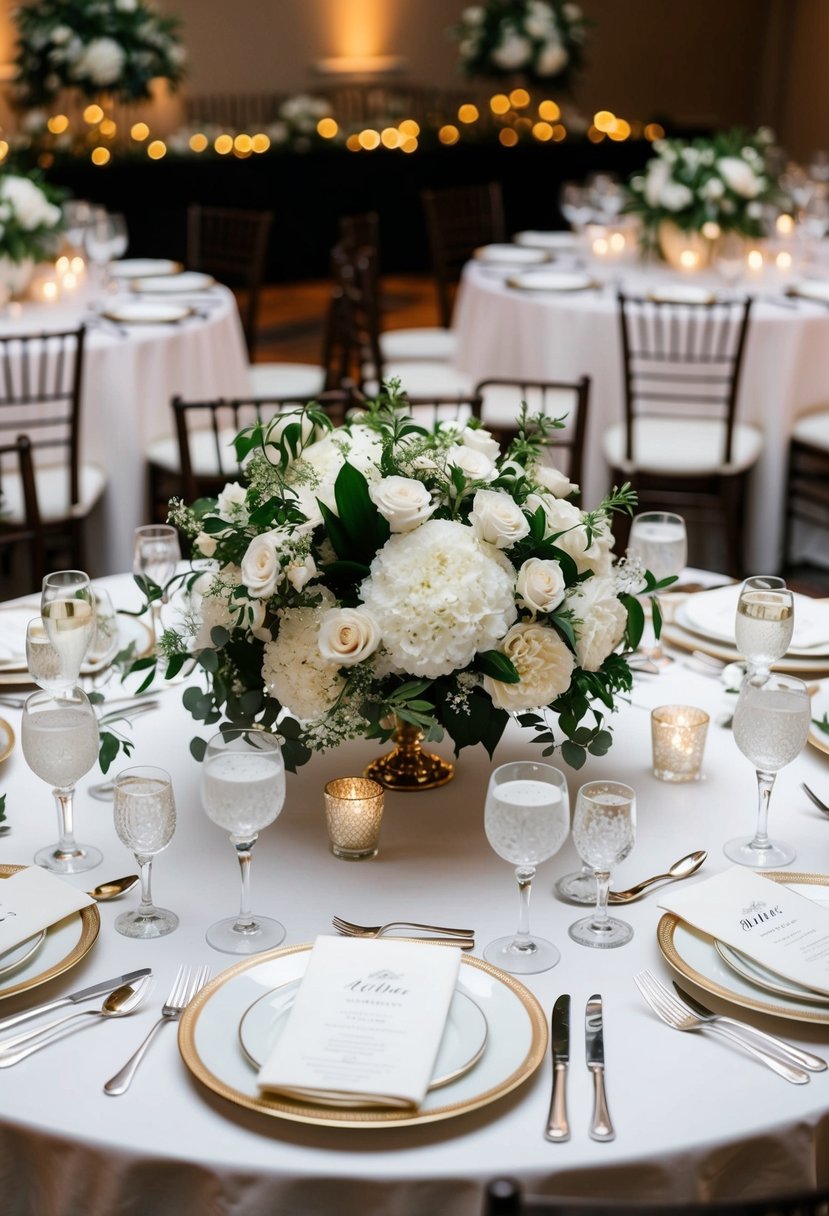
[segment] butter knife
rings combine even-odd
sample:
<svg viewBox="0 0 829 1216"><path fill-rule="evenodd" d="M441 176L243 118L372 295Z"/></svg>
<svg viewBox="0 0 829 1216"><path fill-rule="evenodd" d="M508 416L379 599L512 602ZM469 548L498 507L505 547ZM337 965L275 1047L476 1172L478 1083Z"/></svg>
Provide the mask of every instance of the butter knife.
<svg viewBox="0 0 829 1216"><path fill-rule="evenodd" d="M69 995L46 1002L0 1020L0 1032L5 1030L43 1013L49 1012L69 1004L77 1004L91 998L104 995L124 985L151 974L151 968L143 968L98 983Z"/></svg>
<svg viewBox="0 0 829 1216"><path fill-rule="evenodd" d="M599 1141L612 1141L615 1137L615 1131L612 1124L606 1098L604 1079L605 1065L603 1039L603 1016L602 999L599 994L594 994L587 1002L585 1017L586 1059L588 1070L592 1073L594 1085L594 1104L589 1132L590 1138Z"/></svg>
<svg viewBox="0 0 829 1216"><path fill-rule="evenodd" d="M569 1039L570 1021L570 994L563 994L558 997L554 1005L552 1015L552 1040L553 1086L545 1138L553 1142L563 1142L570 1139L570 1129L567 1115L566 1096L566 1088L570 1051Z"/></svg>

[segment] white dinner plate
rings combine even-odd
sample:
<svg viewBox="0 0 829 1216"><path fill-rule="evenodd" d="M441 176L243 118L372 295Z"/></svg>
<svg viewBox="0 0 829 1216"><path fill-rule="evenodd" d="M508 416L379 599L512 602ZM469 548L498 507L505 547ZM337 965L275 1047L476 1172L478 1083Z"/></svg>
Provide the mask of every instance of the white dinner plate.
<svg viewBox="0 0 829 1216"><path fill-rule="evenodd" d="M183 271L179 273L138 278L132 282L132 290L137 293L156 294L176 294L203 291L215 285L215 278L205 273L193 271Z"/></svg>
<svg viewBox="0 0 829 1216"><path fill-rule="evenodd" d="M735 619L741 584L734 584L698 593L687 598L679 608L677 618L685 627L713 640L735 644ZM794 626L792 642L787 653L793 657L829 657L829 602L794 593Z"/></svg>
<svg viewBox="0 0 829 1216"><path fill-rule="evenodd" d="M550 261L550 255L545 250L521 246L513 244L490 244L477 248L474 252L474 257L483 263L511 266L531 265L544 263Z"/></svg>
<svg viewBox="0 0 829 1216"><path fill-rule="evenodd" d="M809 989L771 971L726 943L715 940L715 948L727 966L744 978L753 986L775 994L793 998L799 1001L829 1008L829 996Z"/></svg>
<svg viewBox="0 0 829 1216"><path fill-rule="evenodd" d="M123 279L131 279L149 276L159 276L176 275L182 270L181 263L165 258L133 258L119 260L110 264L109 271L112 277Z"/></svg>
<svg viewBox="0 0 829 1216"><path fill-rule="evenodd" d="M515 234L513 239L518 245L554 252L569 252L578 248L580 244L580 239L576 233L568 231L526 230Z"/></svg>
<svg viewBox="0 0 829 1216"><path fill-rule="evenodd" d="M95 904L83 908L46 929L43 942L17 963L13 971L0 978L0 1000L31 989L65 972L78 963L88 952L96 940L100 927L100 915ZM0 868L0 879L4 879L25 868L19 865L2 864Z"/></svg>
<svg viewBox="0 0 829 1216"><path fill-rule="evenodd" d="M699 651L718 659L727 664L739 662L741 658L733 645L713 640L692 630L682 623L685 619L681 606L676 609L674 621L664 621L660 640L665 644L686 652ZM772 670L802 676L829 676L829 653L823 656L813 658L788 656L772 664Z"/></svg>
<svg viewBox="0 0 829 1216"><path fill-rule="evenodd" d="M812 697L811 704L811 719L807 742L817 750L829 755L829 684L825 683L820 685ZM824 727L816 724L824 721L828 724Z"/></svg>
<svg viewBox="0 0 829 1216"><path fill-rule="evenodd" d="M276 1118L322 1126L378 1128L419 1124L452 1118L495 1102L522 1084L535 1072L544 1057L548 1037L546 1016L536 997L515 978L475 957L462 957L458 985L480 1009L488 1026L488 1040L479 1062L462 1076L427 1094L418 1110L344 1109L298 1102L259 1091L255 1072L240 1045L236 1031L247 1010L263 996L284 984L302 977L310 956L310 943L272 951L232 966L209 984L187 1006L179 1026L179 1047L186 1065L201 1083L233 1104Z"/></svg>
<svg viewBox="0 0 829 1216"><path fill-rule="evenodd" d="M176 323L188 317L193 310L188 306L160 301L149 301L137 300L111 305L102 311L101 315L116 322L130 324L165 324Z"/></svg>
<svg viewBox="0 0 829 1216"><path fill-rule="evenodd" d="M666 284L649 292L649 298L656 302L697 305L713 303L717 298L716 293L710 289L701 286L679 283L681 284Z"/></svg>
<svg viewBox="0 0 829 1216"><path fill-rule="evenodd" d="M25 638L27 622L40 614L40 601L35 599L8 606L0 604L0 685L34 684L28 673L25 652ZM154 641L152 630L146 622L134 616L117 615L118 639L118 651L123 651L132 644L136 658L144 657L153 651ZM91 675L100 671L106 666L106 662L84 662L81 668L81 675ZM0 760L4 750L0 738Z"/></svg>
<svg viewBox="0 0 829 1216"><path fill-rule="evenodd" d="M576 271L572 272L558 271L549 271L535 272L511 276L507 281L509 286L523 290L546 292L577 292L595 288L599 285L589 274Z"/></svg>
<svg viewBox="0 0 829 1216"><path fill-rule="evenodd" d="M790 285L787 290L788 295L800 297L806 299L812 299L824 303L829 303L829 280L821 279L804 279Z"/></svg>
<svg viewBox="0 0 829 1216"><path fill-rule="evenodd" d="M704 990L744 1008L786 1019L829 1025L829 1008L825 1005L819 1009L810 1001L805 1001L793 996L776 995L773 1001L765 991L731 969L717 951L713 938L683 922L672 913L665 913L656 928L658 944L667 962L680 974ZM823 903L829 902L829 876L818 874L771 872L764 875L788 886L794 891Z"/></svg>
<svg viewBox="0 0 829 1216"><path fill-rule="evenodd" d="M0 719L0 763L7 759L14 747L15 737L11 725L3 719Z"/></svg>
<svg viewBox="0 0 829 1216"><path fill-rule="evenodd" d="M429 1089L441 1088L468 1072L480 1059L485 1049L488 1031L486 1019L478 1005L463 990L456 990L452 998ZM301 983L301 979L294 979L260 998L244 1013L239 1026L239 1039L243 1050L258 1071L270 1056L283 1031ZM358 1105L357 1101L343 1102L338 1105Z"/></svg>

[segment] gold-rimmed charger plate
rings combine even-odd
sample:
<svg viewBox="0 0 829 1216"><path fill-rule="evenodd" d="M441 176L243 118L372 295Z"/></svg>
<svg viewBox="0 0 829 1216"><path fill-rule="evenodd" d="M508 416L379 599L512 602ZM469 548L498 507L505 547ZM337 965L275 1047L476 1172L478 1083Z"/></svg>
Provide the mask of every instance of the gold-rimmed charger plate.
<svg viewBox="0 0 829 1216"><path fill-rule="evenodd" d="M772 1001L763 991L730 969L718 953L712 937L690 926L671 913L665 913L657 925L657 943L667 962L681 975L706 991L743 1008L786 1019L829 1026L829 1007L819 1011L813 1004L780 996ZM795 889L804 888L800 893L815 896L814 888L824 888L823 900L829 902L829 875L810 873L763 872L766 877Z"/></svg>
<svg viewBox="0 0 829 1216"><path fill-rule="evenodd" d="M675 621L663 621L660 641L665 644L687 652L699 651L727 663L742 661L735 647L714 641L692 632ZM811 659L796 657L782 659L772 665L772 670L795 675L829 675L829 654Z"/></svg>
<svg viewBox="0 0 829 1216"><path fill-rule="evenodd" d="M829 754L829 730L824 730L815 724L815 720L823 720L824 715L829 722L829 683L824 683L818 687L812 698L811 720L807 739L809 745L825 754Z"/></svg>
<svg viewBox="0 0 829 1216"><path fill-rule="evenodd" d="M6 760L13 750L15 742L15 736L12 728L8 722L4 719L0 719L0 763Z"/></svg>
<svg viewBox="0 0 829 1216"><path fill-rule="evenodd" d="M179 1049L187 1067L203 1085L237 1106L277 1118L320 1126L375 1128L419 1125L456 1117L497 1101L527 1080L543 1061L547 1043L547 1019L537 999L515 978L477 958L462 957L459 982L482 1009L490 1030L484 1055L472 1070L443 1088L430 1091L418 1111L332 1108L260 1094L255 1072L239 1046L235 1029L256 997L305 972L312 945L305 944L276 950L241 962L221 974L196 996L184 1011L179 1028Z"/></svg>
<svg viewBox="0 0 829 1216"><path fill-rule="evenodd" d="M135 658L144 658L154 651L155 641L152 629L146 622L135 616L116 613L118 632L118 651L123 650L131 644L135 646ZM12 605L0 605L0 621L5 635L19 633L21 647L25 647L25 629L29 620L40 613L39 599ZM25 654L23 650L9 657L0 657L0 687L15 687L36 688L28 672ZM110 660L85 662L81 668L81 676L98 674L109 665ZM2 739L0 739L0 751L2 751Z"/></svg>
<svg viewBox="0 0 829 1216"><path fill-rule="evenodd" d="M39 986L71 969L88 953L97 938L100 928L100 916L96 904L81 909L48 928L42 946L11 976L9 984L0 983L0 1001ZM0 879L5 879L28 867L17 865L1 864L0 869Z"/></svg>

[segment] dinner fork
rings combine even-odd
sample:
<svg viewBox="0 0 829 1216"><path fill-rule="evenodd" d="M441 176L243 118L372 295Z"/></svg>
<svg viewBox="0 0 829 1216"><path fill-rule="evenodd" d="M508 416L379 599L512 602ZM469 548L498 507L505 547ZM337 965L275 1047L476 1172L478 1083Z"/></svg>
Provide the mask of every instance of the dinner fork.
<svg viewBox="0 0 829 1216"><path fill-rule="evenodd" d="M434 935L434 939L425 939L459 946L463 949L472 949L474 945L474 930L466 929L455 929L449 927L401 921L371 926L359 925L334 916L331 922L340 935L357 938L375 938L383 936L389 930L398 928L423 931Z"/></svg>
<svg viewBox="0 0 829 1216"><path fill-rule="evenodd" d="M822 801L804 781L801 785L801 787L815 806L823 812L824 814L829 815L829 805Z"/></svg>
<svg viewBox="0 0 829 1216"><path fill-rule="evenodd" d="M792 1083L803 1084L809 1081L809 1074L804 1070L767 1053L749 1042L730 1027L718 1023L705 1021L694 1014L685 1006L646 969L634 976L634 980L646 1002L662 1021L673 1028L682 1031L708 1030L732 1042L765 1064L776 1073Z"/></svg>
<svg viewBox="0 0 829 1216"><path fill-rule="evenodd" d="M138 1048L123 1067L104 1086L105 1093L114 1096L123 1094L129 1087L140 1063L147 1051L158 1030L165 1022L178 1020L185 1008L197 993L203 988L210 978L210 968L204 965L193 975L189 967L180 966L166 1002L163 1006L161 1015Z"/></svg>

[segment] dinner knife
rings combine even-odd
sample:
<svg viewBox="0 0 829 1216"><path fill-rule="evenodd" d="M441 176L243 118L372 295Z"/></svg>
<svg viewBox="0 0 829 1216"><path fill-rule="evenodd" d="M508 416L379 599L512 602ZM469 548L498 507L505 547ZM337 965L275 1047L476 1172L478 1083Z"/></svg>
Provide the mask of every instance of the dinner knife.
<svg viewBox="0 0 829 1216"><path fill-rule="evenodd" d="M38 1015L48 1012L69 1004L77 1004L89 999L106 994L125 984L129 984L142 977L152 974L151 968L142 968L111 979L106 980L55 1000L46 1002L0 1020L0 1032Z"/></svg>
<svg viewBox="0 0 829 1216"><path fill-rule="evenodd" d="M603 1016L602 999L599 994L594 994L587 1002L585 1017L586 1059L588 1070L592 1073L594 1085L594 1104L589 1132L590 1138L599 1141L609 1141L615 1139L615 1131L612 1124L606 1098L604 1079L605 1068L603 1038Z"/></svg>
<svg viewBox="0 0 829 1216"><path fill-rule="evenodd" d="M558 997L554 1005L552 1015L552 1043L553 1083L551 1101L545 1137L552 1142L563 1142L570 1139L570 1129L567 1115L566 1096L566 1086L569 1062L570 1000L569 994L563 994Z"/></svg>

